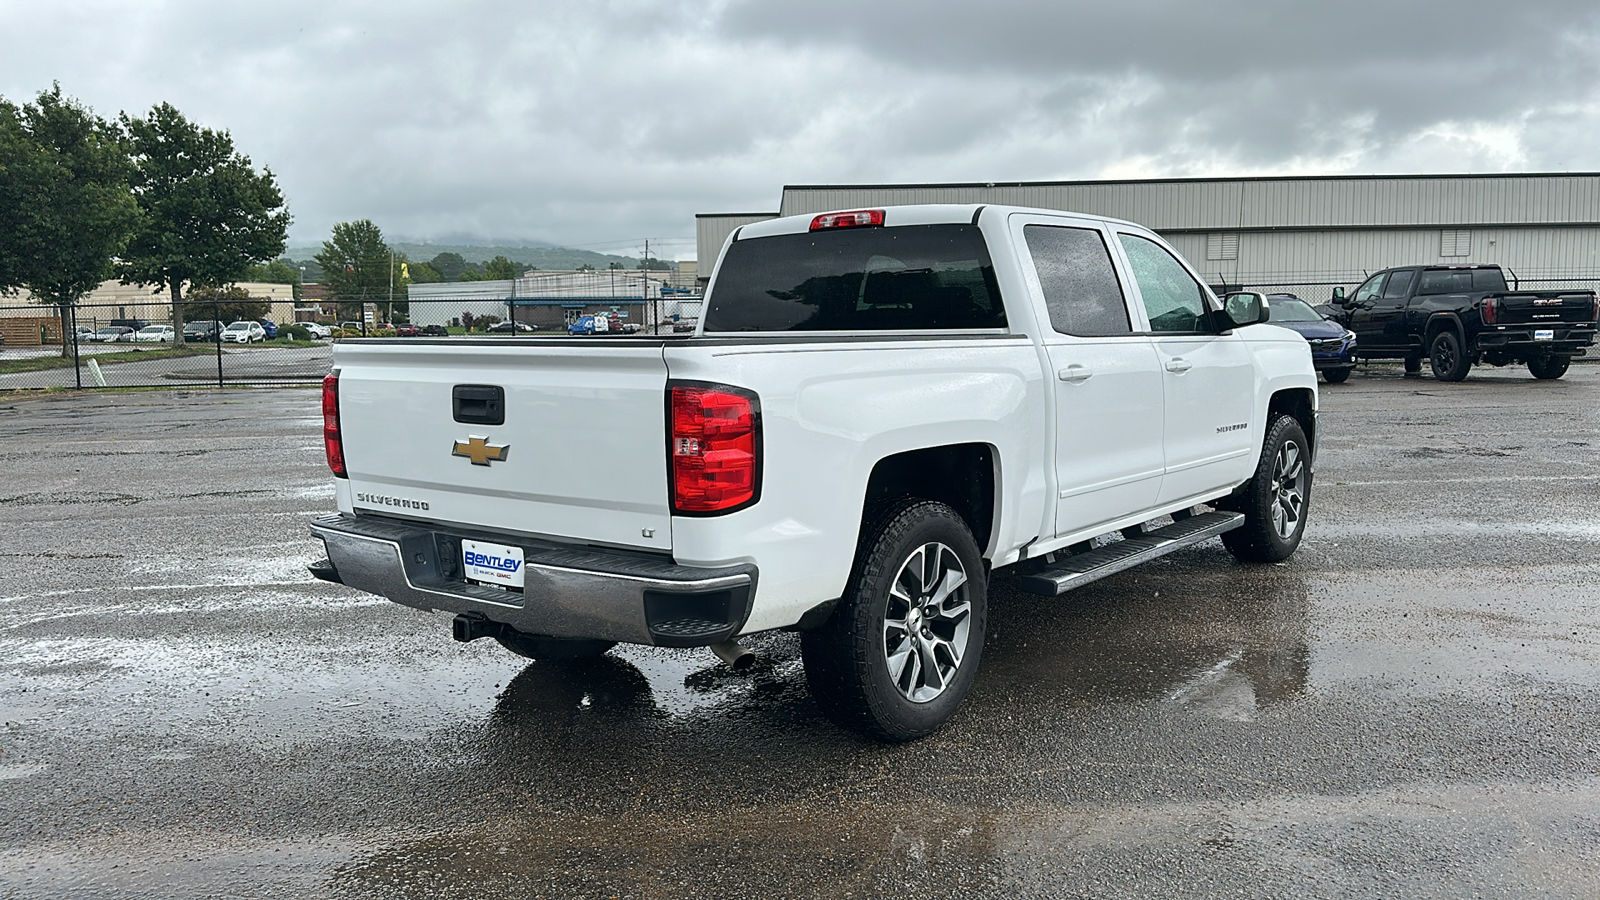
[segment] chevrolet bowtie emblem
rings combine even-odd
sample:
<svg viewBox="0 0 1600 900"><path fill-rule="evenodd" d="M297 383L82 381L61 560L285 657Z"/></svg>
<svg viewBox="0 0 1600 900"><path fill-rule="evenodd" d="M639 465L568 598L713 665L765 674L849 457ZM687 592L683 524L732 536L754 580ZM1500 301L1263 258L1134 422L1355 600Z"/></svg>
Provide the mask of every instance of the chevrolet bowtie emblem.
<svg viewBox="0 0 1600 900"><path fill-rule="evenodd" d="M492 461L503 461L507 459L510 445L493 445L488 443L488 437L470 436L467 441L456 441L453 446L453 455L468 458L473 465L489 466Z"/></svg>

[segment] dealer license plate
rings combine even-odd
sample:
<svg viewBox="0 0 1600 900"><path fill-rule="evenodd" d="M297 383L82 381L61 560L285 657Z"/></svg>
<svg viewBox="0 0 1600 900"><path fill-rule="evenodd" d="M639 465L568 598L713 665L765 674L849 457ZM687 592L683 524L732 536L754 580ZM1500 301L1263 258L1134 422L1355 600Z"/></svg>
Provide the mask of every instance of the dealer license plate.
<svg viewBox="0 0 1600 900"><path fill-rule="evenodd" d="M1554 330L1545 329L1543 330L1536 330L1534 334L1534 339L1537 341L1554 341Z"/></svg>
<svg viewBox="0 0 1600 900"><path fill-rule="evenodd" d="M463 539L462 547L464 573L467 581L520 591L524 588L524 556L522 548Z"/></svg>

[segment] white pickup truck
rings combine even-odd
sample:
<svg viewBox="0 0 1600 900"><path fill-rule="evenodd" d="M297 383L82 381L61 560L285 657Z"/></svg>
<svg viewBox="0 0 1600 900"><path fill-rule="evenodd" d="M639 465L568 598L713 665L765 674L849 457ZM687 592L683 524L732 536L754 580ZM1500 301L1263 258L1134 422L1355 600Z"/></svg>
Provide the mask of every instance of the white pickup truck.
<svg viewBox="0 0 1600 900"><path fill-rule="evenodd" d="M603 654L617 642L670 647L709 646L730 662L743 660L739 636L774 629L800 630L806 678L822 708L839 723L890 741L917 738L946 722L974 682L983 646L988 582L1005 569L1020 588L1051 596L1216 535L1240 560L1275 561L1294 553L1305 527L1317 434L1317 380L1304 338L1268 323L1260 294L1215 295L1155 233L1125 221L1016 207L927 205L782 218L742 227L723 246L694 335L621 338L599 344L565 337L340 341L323 391L324 430L339 512L311 523L328 552L312 573L420 609L453 611L456 640L493 637L511 651L540 660Z"/></svg>

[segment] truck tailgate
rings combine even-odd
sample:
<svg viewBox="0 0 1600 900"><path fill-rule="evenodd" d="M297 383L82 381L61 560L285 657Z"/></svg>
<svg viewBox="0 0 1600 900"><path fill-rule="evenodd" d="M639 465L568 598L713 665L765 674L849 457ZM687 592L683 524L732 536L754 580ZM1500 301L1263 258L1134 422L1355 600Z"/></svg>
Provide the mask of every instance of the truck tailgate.
<svg viewBox="0 0 1600 900"><path fill-rule="evenodd" d="M345 455L353 509L442 523L470 523L473 530L505 531L569 541L667 551L671 548L664 411L667 370L659 342L544 340L339 342L334 354ZM468 386L503 390L503 424L484 424L481 407L463 406L455 397L485 394Z"/></svg>

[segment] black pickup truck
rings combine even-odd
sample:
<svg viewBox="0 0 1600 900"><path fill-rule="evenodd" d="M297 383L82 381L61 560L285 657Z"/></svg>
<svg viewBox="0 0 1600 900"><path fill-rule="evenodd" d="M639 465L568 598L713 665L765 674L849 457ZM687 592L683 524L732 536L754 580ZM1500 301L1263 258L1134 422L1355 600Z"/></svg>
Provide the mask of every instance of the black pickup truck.
<svg viewBox="0 0 1600 900"><path fill-rule="evenodd" d="M1565 373L1572 357L1582 356L1595 341L1600 305L1593 290L1521 291L1509 289L1500 267L1492 265L1394 267L1371 276L1349 298L1337 287L1330 302L1336 309L1334 318L1356 334L1360 358L1401 358L1408 373L1420 372L1422 357L1429 358L1434 375L1441 381L1461 381L1476 362L1493 365L1526 364L1536 379L1556 379Z"/></svg>

